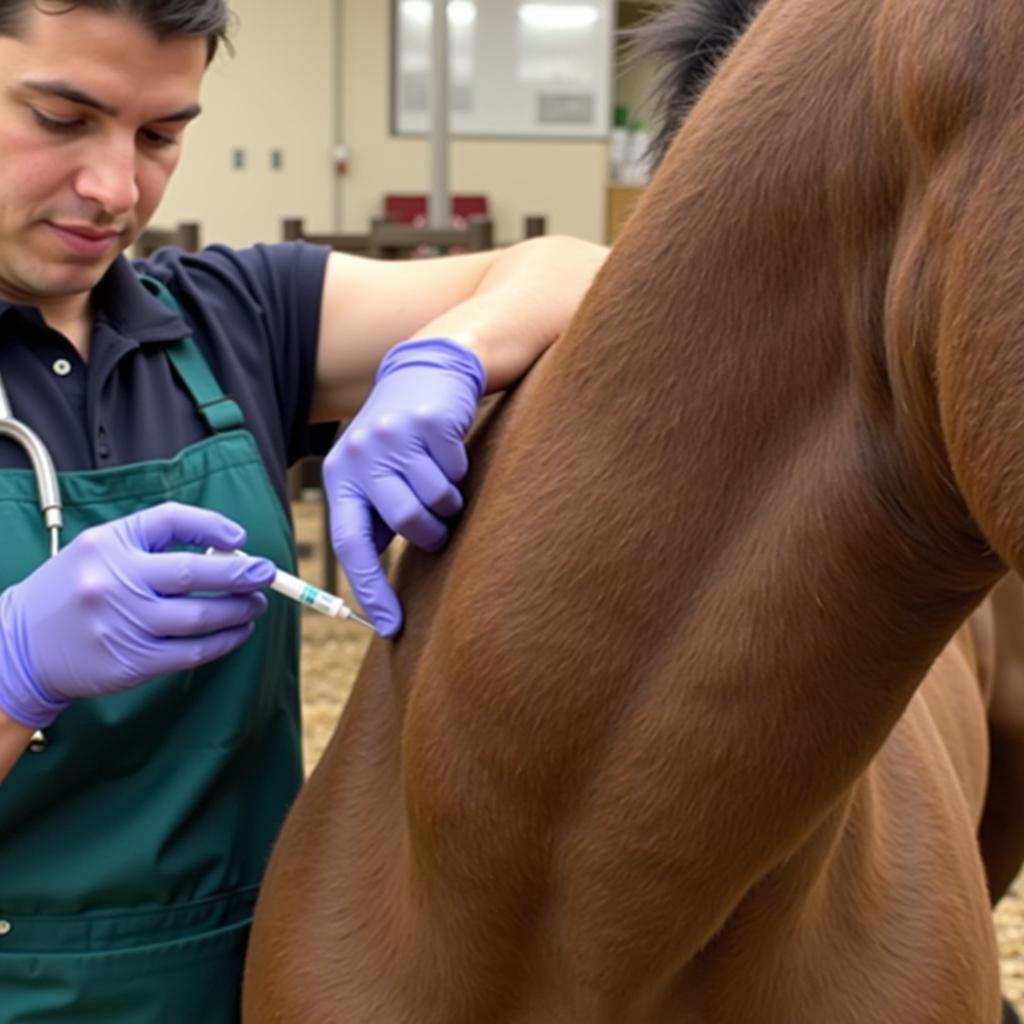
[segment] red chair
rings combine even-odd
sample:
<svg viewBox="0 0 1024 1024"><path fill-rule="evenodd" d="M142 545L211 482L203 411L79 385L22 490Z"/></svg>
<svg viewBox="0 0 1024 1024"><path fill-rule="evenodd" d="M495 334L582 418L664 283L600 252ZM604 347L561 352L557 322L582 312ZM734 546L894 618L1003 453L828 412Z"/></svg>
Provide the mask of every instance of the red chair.
<svg viewBox="0 0 1024 1024"><path fill-rule="evenodd" d="M418 227L426 225L428 205L427 196L422 194L386 194L384 200L384 216L390 220ZM451 196L451 227L464 228L467 224L470 217L479 217L488 218L490 214L487 196L482 194L465 194Z"/></svg>

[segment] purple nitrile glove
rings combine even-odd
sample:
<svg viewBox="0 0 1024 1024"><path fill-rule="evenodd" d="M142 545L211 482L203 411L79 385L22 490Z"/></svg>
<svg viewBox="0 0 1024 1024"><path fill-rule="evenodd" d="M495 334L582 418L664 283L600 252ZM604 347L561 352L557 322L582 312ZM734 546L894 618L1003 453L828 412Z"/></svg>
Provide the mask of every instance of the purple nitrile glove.
<svg viewBox="0 0 1024 1024"><path fill-rule="evenodd" d="M233 549L245 542L245 530L218 513L176 503L168 503L86 530L28 577L0 593L0 706L12 718L29 726L46 727L72 699L123 691L162 674L193 668L227 654L250 637L255 620L267 609L267 599L257 591L267 586L276 574L274 564L263 558L218 558L166 549L177 544ZM218 596L193 596L193 592L213 592Z"/></svg>
<svg viewBox="0 0 1024 1024"><path fill-rule="evenodd" d="M373 391L323 463L324 490L330 507L333 545L356 597L382 636L393 636L402 624L402 611L378 558L397 532L423 550L437 550L445 544L449 531L442 519L459 513L463 501L457 485L469 468L464 439L473 421L478 401L485 389L485 372L477 356L466 347L446 338L406 341L392 348L379 366Z"/></svg>

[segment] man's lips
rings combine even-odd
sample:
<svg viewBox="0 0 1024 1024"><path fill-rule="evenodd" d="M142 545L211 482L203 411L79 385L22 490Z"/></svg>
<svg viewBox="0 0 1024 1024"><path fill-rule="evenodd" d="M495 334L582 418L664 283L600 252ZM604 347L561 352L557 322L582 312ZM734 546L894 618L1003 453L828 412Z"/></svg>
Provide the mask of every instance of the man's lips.
<svg viewBox="0 0 1024 1024"><path fill-rule="evenodd" d="M99 229L88 225L64 224L48 221L48 225L59 238L76 254L96 259L107 254L120 237L121 232L115 229Z"/></svg>

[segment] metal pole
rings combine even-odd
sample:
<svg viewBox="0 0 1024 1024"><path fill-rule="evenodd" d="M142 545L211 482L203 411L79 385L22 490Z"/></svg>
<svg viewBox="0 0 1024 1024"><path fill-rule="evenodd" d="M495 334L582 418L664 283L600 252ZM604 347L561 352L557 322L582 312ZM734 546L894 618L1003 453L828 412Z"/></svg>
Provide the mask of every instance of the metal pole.
<svg viewBox="0 0 1024 1024"><path fill-rule="evenodd" d="M449 74L447 0L433 0L433 32L431 93L431 132L430 139L431 161L431 186L429 208L429 222L431 227L447 227L450 219L449 172Z"/></svg>

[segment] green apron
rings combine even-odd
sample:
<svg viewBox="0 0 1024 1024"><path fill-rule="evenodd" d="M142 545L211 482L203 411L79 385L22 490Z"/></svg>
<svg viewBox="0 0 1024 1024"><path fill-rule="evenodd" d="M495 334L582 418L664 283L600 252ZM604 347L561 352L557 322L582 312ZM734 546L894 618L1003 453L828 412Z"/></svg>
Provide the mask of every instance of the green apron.
<svg viewBox="0 0 1024 1024"><path fill-rule="evenodd" d="M298 607L272 594L269 607L249 641L226 657L195 670L161 677L126 693L76 701L46 731L45 741L24 754L0 787L0 1023L9 1024L67 1021L81 1024L228 1024L239 1017L240 979L252 908L272 843L301 781L298 687ZM213 434L170 459L60 475L65 517L63 544L85 529L171 499L220 511L248 530L247 550L294 569L292 530L238 406L224 397L191 337L168 347L170 362L199 407ZM29 470L0 471L0 590L26 577L49 555L33 475ZM157 282L143 279L162 301L180 314L174 300Z"/></svg>

